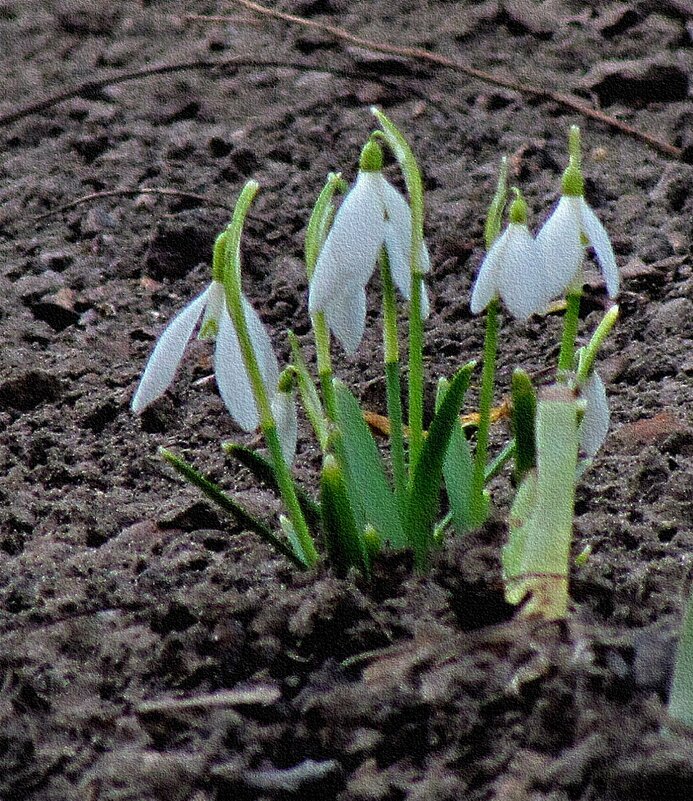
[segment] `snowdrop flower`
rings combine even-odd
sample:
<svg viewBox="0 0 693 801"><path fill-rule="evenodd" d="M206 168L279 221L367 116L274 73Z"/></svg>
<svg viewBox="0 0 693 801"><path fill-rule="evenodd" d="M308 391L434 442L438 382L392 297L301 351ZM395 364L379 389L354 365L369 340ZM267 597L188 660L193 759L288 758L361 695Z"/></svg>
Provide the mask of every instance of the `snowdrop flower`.
<svg viewBox="0 0 693 801"><path fill-rule="evenodd" d="M514 190L517 196L511 205L509 213L509 223L503 234L492 245L480 268L473 290L470 305L472 313L479 314L495 298L500 296L506 306L515 317L526 320L534 313L543 310L550 299L545 288L543 264L535 242L527 227L527 207L518 190Z"/></svg>
<svg viewBox="0 0 693 801"><path fill-rule="evenodd" d="M173 381L187 345L198 323L202 319L199 337L203 339L215 339L214 372L220 395L231 416L242 429L248 432L255 430L259 424L258 412L250 381L245 368L237 335L226 305L224 285L219 280L213 280L210 285L178 314L163 332L148 362L131 404L132 411L138 414L164 394ZM254 309L244 296L243 307L251 340L262 378L269 396L281 412L282 423L277 419L277 429L287 462L291 463L295 446L295 422L291 425L291 418L284 399L277 400L282 393L278 393L279 367L268 334Z"/></svg>
<svg viewBox="0 0 693 801"><path fill-rule="evenodd" d="M311 314L323 312L330 328L349 354L354 354L361 340L365 329L366 303L365 287L374 271L380 250L384 246L387 252L393 281L405 298L409 301L411 286L410 251L412 226L411 213L407 201L382 175L382 150L375 141L370 140L362 151L359 174L353 187L342 202L318 258L310 285L309 304ZM430 264L426 245L421 245L420 268L422 273L429 272ZM428 315L428 300L425 286L422 293L422 316Z"/></svg>
<svg viewBox="0 0 693 801"><path fill-rule="evenodd" d="M604 383L599 375L594 370L579 391L585 404L585 412L579 427L580 447L589 459L594 457L605 441L609 426L610 415Z"/></svg>
<svg viewBox="0 0 693 801"><path fill-rule="evenodd" d="M580 167L579 142L579 130L574 125L570 133L570 161L562 179L562 196L554 212L543 226L536 239L545 267L546 290L552 299L558 297L582 280L582 269L585 243L593 247L605 281L609 297L615 298L619 290L619 275L612 246L607 232L584 198L584 182Z"/></svg>

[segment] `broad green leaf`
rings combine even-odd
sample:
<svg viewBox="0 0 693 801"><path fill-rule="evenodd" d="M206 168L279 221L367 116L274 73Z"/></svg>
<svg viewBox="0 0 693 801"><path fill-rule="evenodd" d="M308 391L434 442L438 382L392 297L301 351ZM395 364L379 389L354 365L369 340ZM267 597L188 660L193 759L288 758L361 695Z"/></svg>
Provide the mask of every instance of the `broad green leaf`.
<svg viewBox="0 0 693 801"><path fill-rule="evenodd" d="M693 729L693 591L689 598L678 646L668 709L670 715Z"/></svg>
<svg viewBox="0 0 693 801"><path fill-rule="evenodd" d="M440 503L440 488L444 461L453 429L459 425L458 417L476 362L469 362L455 374L446 392L432 421L414 472L410 496L406 527L409 543L413 547L416 567L421 570L427 566L434 539L434 526Z"/></svg>
<svg viewBox="0 0 693 801"><path fill-rule="evenodd" d="M474 528L470 512L469 502L471 490L473 463L470 448L462 425L459 423L453 426L443 466L443 475L450 508L450 517L457 534L463 534ZM436 401L436 409L438 409L449 387L449 381L440 378Z"/></svg>
<svg viewBox="0 0 693 801"><path fill-rule="evenodd" d="M515 478L519 486L526 474L536 466L535 422L536 412L536 394L530 377L525 371L518 368L513 373L511 386L512 402L512 427L515 439Z"/></svg>
<svg viewBox="0 0 693 801"><path fill-rule="evenodd" d="M341 436L341 444L346 464L345 478L359 530L363 530L367 524L371 525L395 548L405 547L407 543L403 530L395 498L385 474L379 451L371 433L363 418L362 412L356 399L343 383L334 381L337 410L337 422Z"/></svg>
<svg viewBox="0 0 693 801"><path fill-rule="evenodd" d="M506 583L506 597L513 603L525 602L521 614L526 617L553 619L565 617L567 611L569 558L573 527L575 479L578 452L577 399L567 387L556 385L542 391L537 404L536 429L537 462L536 487L532 490L531 479L522 483L512 511L510 541L503 553L503 564Z"/></svg>

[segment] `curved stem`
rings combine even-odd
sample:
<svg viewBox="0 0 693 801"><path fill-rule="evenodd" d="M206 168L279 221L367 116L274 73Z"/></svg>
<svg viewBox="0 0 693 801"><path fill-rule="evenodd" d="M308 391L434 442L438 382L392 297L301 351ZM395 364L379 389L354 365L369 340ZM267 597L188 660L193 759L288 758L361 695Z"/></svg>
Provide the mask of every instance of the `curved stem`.
<svg viewBox="0 0 693 801"><path fill-rule="evenodd" d="M382 248L380 256L381 276L383 291L383 330L387 408L390 425L390 444L395 491L401 515L406 510L407 489L406 464L404 446L398 335L397 327L395 287L393 283L386 250Z"/></svg>
<svg viewBox="0 0 693 801"><path fill-rule="evenodd" d="M487 307L485 342L479 408L479 423L470 497L470 515L473 526L479 526L484 522L487 511L487 505L484 494L491 416L499 326L499 301L495 298Z"/></svg>
<svg viewBox="0 0 693 801"><path fill-rule="evenodd" d="M566 301L566 311L564 317L564 322L560 353L558 363L558 376L559 382L568 373L572 371L574 366L575 350L575 344L578 331L581 294L581 290L572 290L567 294Z"/></svg>

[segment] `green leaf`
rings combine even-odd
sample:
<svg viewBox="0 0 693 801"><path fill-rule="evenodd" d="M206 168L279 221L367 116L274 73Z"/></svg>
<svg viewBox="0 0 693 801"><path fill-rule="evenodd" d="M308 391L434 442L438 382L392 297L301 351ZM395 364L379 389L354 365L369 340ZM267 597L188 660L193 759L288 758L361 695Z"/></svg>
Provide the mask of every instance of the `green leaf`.
<svg viewBox="0 0 693 801"><path fill-rule="evenodd" d="M321 502L323 534L328 555L337 575L344 576L353 565L367 574L369 569L366 548L355 522L344 473L336 458L329 453L324 459L321 477Z"/></svg>
<svg viewBox="0 0 693 801"><path fill-rule="evenodd" d="M383 539L389 541L393 548L405 547L407 543L396 501L385 474L381 458L375 441L365 421L357 400L343 383L334 380L337 414L337 422L341 436L341 447L346 463L346 478L349 495L356 517L357 526L362 531L368 523L375 528Z"/></svg>
<svg viewBox="0 0 693 801"><path fill-rule="evenodd" d="M518 368L513 373L511 385L512 407L512 427L515 438L515 479L519 485L526 474L536 466L535 422L536 412L536 394L530 376L523 370Z"/></svg>
<svg viewBox="0 0 693 801"><path fill-rule="evenodd" d="M295 371L303 407L314 431L323 453L326 451L328 435L327 424L320 398L301 351L297 336L290 330L288 336L291 349L293 366Z"/></svg>
<svg viewBox="0 0 693 801"><path fill-rule="evenodd" d="M189 483L201 490L207 498L224 511L231 514L245 529L253 531L298 567L305 569L308 564L301 556L294 553L285 543L278 539L266 524L246 511L243 507L225 493L218 485L202 475L191 464L164 448L159 448L158 453L170 465Z"/></svg>
<svg viewBox="0 0 693 801"><path fill-rule="evenodd" d="M455 374L430 426L420 457L414 472L406 525L409 542L414 551L416 569L422 570L427 567L431 549L434 542L434 526L440 503L440 488L444 461L453 429L459 425L458 417L476 362L472 361L465 365Z"/></svg>
<svg viewBox="0 0 693 801"><path fill-rule="evenodd" d="M522 616L556 620L565 616L567 611L569 559L573 525L576 464L578 455L577 412L578 403L573 392L565 386L555 385L542 390L537 405L536 432L537 463L536 474L530 470L518 491L511 513L509 542L503 552L503 565L507 599L513 603L525 602L521 612Z"/></svg>
<svg viewBox="0 0 693 801"><path fill-rule="evenodd" d="M457 424L453 425L443 467L443 477L450 507L452 525L458 534L466 533L474 527L470 509L470 503L473 468L473 463L469 444L459 419ZM438 409L449 387L449 382L445 379L439 380L436 409Z"/></svg>
<svg viewBox="0 0 693 801"><path fill-rule="evenodd" d="M693 592L691 592L682 626L674 670L673 682L671 688L668 710L671 716L693 728Z"/></svg>
<svg viewBox="0 0 693 801"><path fill-rule="evenodd" d="M222 450L228 455L234 458L253 473L258 480L278 492L279 490L273 466L270 461L255 451L232 442L222 443ZM296 493L301 510L311 528L318 526L320 521L320 505L304 490L296 485Z"/></svg>

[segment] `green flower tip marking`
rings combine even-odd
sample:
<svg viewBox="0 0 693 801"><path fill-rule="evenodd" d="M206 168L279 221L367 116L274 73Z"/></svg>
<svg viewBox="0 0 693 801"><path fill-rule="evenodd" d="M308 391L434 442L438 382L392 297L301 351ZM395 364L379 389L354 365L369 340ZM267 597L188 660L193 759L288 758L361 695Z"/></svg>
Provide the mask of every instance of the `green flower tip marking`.
<svg viewBox="0 0 693 801"><path fill-rule="evenodd" d="M581 139L579 126L571 126L568 140L569 148L569 163L562 177L562 182L561 186L563 195L575 197L580 197L584 195L584 180L581 167Z"/></svg>
<svg viewBox="0 0 693 801"><path fill-rule="evenodd" d="M361 153L359 167L361 172L380 172L383 167L383 152L381 147L375 139L370 138L363 148Z"/></svg>
<svg viewBox="0 0 693 801"><path fill-rule="evenodd" d="M516 196L509 208L509 222L513 224L527 225L528 208L526 203L523 198L519 189L513 187L513 191Z"/></svg>

